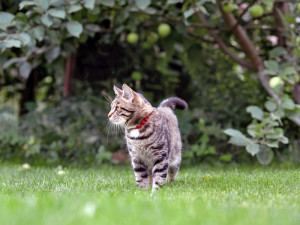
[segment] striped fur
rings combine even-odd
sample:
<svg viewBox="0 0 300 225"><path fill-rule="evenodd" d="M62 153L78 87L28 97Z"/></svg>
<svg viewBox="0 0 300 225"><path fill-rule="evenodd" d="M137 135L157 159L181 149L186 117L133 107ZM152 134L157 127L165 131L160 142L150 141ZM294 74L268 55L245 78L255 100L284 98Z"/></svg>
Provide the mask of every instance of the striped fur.
<svg viewBox="0 0 300 225"><path fill-rule="evenodd" d="M142 95L135 92L124 83L122 90L114 86L116 97L111 105L112 108L108 116L111 122L125 127L125 137L131 159L137 186L141 188L148 189L152 184L152 191L156 190L165 183L167 179L171 182L175 180L181 163L181 150L182 146L180 134L178 127L178 122L176 117L172 110L177 108L182 109L187 109L187 103L176 97L170 98L162 102L158 108L154 108ZM139 129L134 129L148 114L150 119Z"/></svg>

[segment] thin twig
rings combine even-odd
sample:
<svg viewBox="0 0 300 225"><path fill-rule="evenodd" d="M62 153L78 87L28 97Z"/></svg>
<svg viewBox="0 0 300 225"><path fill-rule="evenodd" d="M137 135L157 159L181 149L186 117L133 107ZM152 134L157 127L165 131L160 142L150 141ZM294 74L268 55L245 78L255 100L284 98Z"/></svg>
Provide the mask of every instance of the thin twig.
<svg viewBox="0 0 300 225"><path fill-rule="evenodd" d="M222 51L226 54L232 59L239 64L251 70L254 70L255 72L256 68L255 65L251 62L250 61L246 61L242 59L232 52L230 51L228 47L223 41L217 34L216 31L208 29L207 29L208 31L214 39L219 46ZM208 24L203 14L195 8L195 11L197 16L202 23L202 24L206 26Z"/></svg>
<svg viewBox="0 0 300 225"><path fill-rule="evenodd" d="M242 13L237 20L236 24L231 28L230 29L231 32L235 30L237 26L241 23L242 19L242 18L249 9L250 7L256 3L256 0L253 0L245 9Z"/></svg>

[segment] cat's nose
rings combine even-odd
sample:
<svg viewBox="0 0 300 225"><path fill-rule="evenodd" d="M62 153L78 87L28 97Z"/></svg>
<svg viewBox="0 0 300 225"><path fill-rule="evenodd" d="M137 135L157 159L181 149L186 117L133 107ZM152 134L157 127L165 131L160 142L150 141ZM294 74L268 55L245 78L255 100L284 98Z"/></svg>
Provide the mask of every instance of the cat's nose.
<svg viewBox="0 0 300 225"><path fill-rule="evenodd" d="M109 119L111 117L113 113L109 113L108 116Z"/></svg>

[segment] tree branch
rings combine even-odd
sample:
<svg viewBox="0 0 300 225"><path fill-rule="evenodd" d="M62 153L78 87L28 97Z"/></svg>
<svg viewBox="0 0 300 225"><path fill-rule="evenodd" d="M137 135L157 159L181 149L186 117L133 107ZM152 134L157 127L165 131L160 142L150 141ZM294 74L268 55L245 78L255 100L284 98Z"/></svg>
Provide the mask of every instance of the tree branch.
<svg viewBox="0 0 300 225"><path fill-rule="evenodd" d="M273 13L275 25L276 30L276 34L278 38L278 42L279 46L285 47L286 45L287 39L284 34L288 31L287 30L282 21L281 14L282 12L285 13L288 11L287 6L284 2L275 1L273 7Z"/></svg>
<svg viewBox="0 0 300 225"><path fill-rule="evenodd" d="M245 9L242 13L237 20L236 24L230 29L231 32L236 29L237 26L241 23L242 19L242 18L249 9L250 7L256 3L256 0L253 0Z"/></svg>
<svg viewBox="0 0 300 225"><path fill-rule="evenodd" d="M223 41L217 34L215 30L207 29L207 30L211 35L219 46L221 50L236 62L241 65L251 70L253 70L255 71L256 69L255 64L254 66L252 62L246 61L242 59L232 52L230 51L228 47ZM207 27L208 25L207 21L203 14L197 10L196 9L196 14L199 19L202 23L203 25Z"/></svg>
<svg viewBox="0 0 300 225"><path fill-rule="evenodd" d="M260 67L264 67L261 59L255 50L255 48L253 44L249 38L245 30L239 25L233 30L233 33L237 40L240 44L244 52L249 58L255 66L257 71L258 71ZM231 29L237 22L233 15L230 13L224 12L222 8L222 4L220 0L217 0L217 3L224 19L227 24Z"/></svg>
<svg viewBox="0 0 300 225"><path fill-rule="evenodd" d="M250 59L255 66L257 71L258 77L262 85L268 93L277 103L278 104L280 104L280 99L279 97L273 90L269 85L269 81L270 77L266 75L263 74L264 66L262 60L256 51L254 46L252 42L249 38L245 30L239 25L237 25L236 29L233 30L233 33L237 40L240 44L244 52ZM236 20L232 14L224 12L222 8L222 4L220 0L217 0L217 3L224 19L228 26L231 27L235 26L236 22Z"/></svg>
<svg viewBox="0 0 300 225"><path fill-rule="evenodd" d="M224 43L222 39L217 35L216 30L207 28L207 30L214 39L219 45L222 51L230 57L236 62L245 67L252 70L257 71L258 78L264 88L267 92L276 102L279 106L281 103L280 98L273 90L269 85L270 76L263 74L264 68L263 61L256 51L255 47L252 42L249 38L247 34L245 29L239 24L232 14L223 11L222 6L221 0L217 0L217 4L220 10L225 21L239 43L243 51L251 61L251 62L246 61L240 58L229 50L228 46ZM196 9L195 10L197 16L202 23L204 27L209 27L207 22L203 14ZM290 118L294 123L300 126L300 118Z"/></svg>
<svg viewBox="0 0 300 225"><path fill-rule="evenodd" d="M275 100L278 105L282 104L281 103L279 96L275 93L269 85L269 81L270 77L266 75L263 74L264 66L260 57L256 52L255 48L252 42L249 38L245 30L239 24L233 31L233 33L236 38L240 44L246 55L250 58L253 63L257 68L258 79L259 79L262 85L271 97ZM217 0L218 7L220 8L223 17L229 27L231 27L235 25L236 24L236 20L232 14L231 13L227 13L222 10L222 5L220 0ZM300 126L300 118L290 118L293 122L299 126Z"/></svg>
<svg viewBox="0 0 300 225"><path fill-rule="evenodd" d="M203 36L192 33L192 31L187 31L188 36L187 34L186 37L190 36L194 38L199 39L204 42L206 42L212 44L217 44L215 40L211 38L211 39L206 38ZM233 45L229 43L225 43L227 46L237 51L242 51L241 49L236 46Z"/></svg>

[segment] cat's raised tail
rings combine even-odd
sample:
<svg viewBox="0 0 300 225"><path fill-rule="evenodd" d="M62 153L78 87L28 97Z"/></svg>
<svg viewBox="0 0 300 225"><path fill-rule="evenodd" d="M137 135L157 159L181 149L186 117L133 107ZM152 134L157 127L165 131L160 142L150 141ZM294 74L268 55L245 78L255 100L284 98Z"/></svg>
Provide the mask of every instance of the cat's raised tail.
<svg viewBox="0 0 300 225"><path fill-rule="evenodd" d="M166 99L160 103L159 107L168 107L172 109L172 110L179 109L184 110L188 108L188 104L183 100L177 97L172 97L167 99Z"/></svg>

